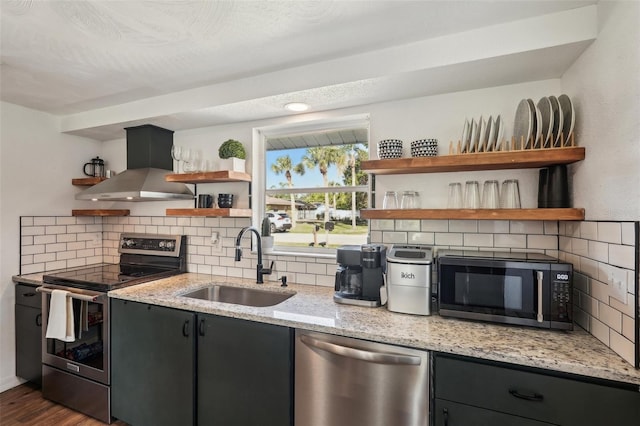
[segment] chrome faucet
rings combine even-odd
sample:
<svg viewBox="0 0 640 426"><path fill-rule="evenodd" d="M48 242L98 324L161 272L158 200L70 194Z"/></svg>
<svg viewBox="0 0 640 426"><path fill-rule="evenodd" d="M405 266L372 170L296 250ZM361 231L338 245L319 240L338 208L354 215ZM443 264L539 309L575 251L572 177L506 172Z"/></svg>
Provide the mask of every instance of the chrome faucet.
<svg viewBox="0 0 640 426"><path fill-rule="evenodd" d="M242 256L242 250L240 246L240 242L242 237L246 231L251 231L256 235L257 241L257 257L258 255L257 264L257 284L263 284L263 275L271 275L274 263L272 260L270 268L263 268L262 259L261 237L259 232L256 228L252 227L246 227L241 229L236 239L235 256L235 261L240 261Z"/></svg>

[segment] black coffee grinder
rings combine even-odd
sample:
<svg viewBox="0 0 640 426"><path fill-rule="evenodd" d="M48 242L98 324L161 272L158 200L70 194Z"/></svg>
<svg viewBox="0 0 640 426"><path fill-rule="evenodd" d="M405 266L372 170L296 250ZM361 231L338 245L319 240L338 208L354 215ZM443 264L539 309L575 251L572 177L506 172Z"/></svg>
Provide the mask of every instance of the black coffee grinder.
<svg viewBox="0 0 640 426"><path fill-rule="evenodd" d="M381 306L380 293L380 287L384 284L383 277L386 270L386 247L382 245L366 244L364 245L352 245L342 246L337 249L337 260L338 266L336 272L334 302L369 307L376 307Z"/></svg>

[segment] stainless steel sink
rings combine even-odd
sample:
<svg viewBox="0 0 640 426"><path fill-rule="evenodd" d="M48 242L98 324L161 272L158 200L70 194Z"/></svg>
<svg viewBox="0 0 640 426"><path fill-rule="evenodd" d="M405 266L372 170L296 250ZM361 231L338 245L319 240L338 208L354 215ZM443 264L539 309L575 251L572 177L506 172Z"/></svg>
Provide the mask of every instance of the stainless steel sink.
<svg viewBox="0 0 640 426"><path fill-rule="evenodd" d="M236 287L224 285L212 285L183 295L181 296L185 297L248 306L261 307L272 306L280 303L292 297L295 293L282 293L242 287Z"/></svg>

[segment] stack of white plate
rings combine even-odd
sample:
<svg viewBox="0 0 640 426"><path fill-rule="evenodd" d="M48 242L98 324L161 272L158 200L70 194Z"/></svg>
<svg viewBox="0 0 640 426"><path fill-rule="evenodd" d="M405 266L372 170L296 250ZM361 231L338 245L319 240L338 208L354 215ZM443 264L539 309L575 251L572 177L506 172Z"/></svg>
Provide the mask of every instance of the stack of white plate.
<svg viewBox="0 0 640 426"><path fill-rule="evenodd" d="M422 140L411 141L411 157L430 157L437 156L438 144L438 139L420 139Z"/></svg>
<svg viewBox="0 0 640 426"><path fill-rule="evenodd" d="M378 158L383 159L388 159L401 158L403 149L403 141L395 139L386 139L378 142L377 150Z"/></svg>

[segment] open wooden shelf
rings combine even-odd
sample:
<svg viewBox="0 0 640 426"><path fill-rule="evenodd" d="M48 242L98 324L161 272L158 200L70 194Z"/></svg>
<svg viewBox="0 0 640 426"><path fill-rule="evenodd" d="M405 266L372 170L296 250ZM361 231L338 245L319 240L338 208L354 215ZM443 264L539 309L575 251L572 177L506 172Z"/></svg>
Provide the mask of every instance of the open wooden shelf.
<svg viewBox="0 0 640 426"><path fill-rule="evenodd" d="M127 216L130 214L130 210L126 209L83 209L81 210L72 210L72 216Z"/></svg>
<svg viewBox="0 0 640 426"><path fill-rule="evenodd" d="M584 220L585 212L583 208L536 208L532 209L394 209L390 210L376 209L363 209L360 213L362 218L369 219L463 219L488 220L521 220L525 221L538 220L556 220L579 221Z"/></svg>
<svg viewBox="0 0 640 426"><path fill-rule="evenodd" d="M166 210L166 216L194 216L217 217L251 217L252 211L251 209L225 208L183 208L175 209L171 208Z"/></svg>
<svg viewBox="0 0 640 426"><path fill-rule="evenodd" d="M361 169L378 175L426 173L474 171L509 169L539 168L557 164L568 164L583 160L585 156L585 147L563 147L558 148L497 152L446 155L434 157L421 157L362 161Z"/></svg>
<svg viewBox="0 0 640 426"><path fill-rule="evenodd" d="M226 170L228 171L213 171L193 173L173 174L169 174L165 176L165 180L169 182L191 183L195 184L206 183L235 182L251 182L251 177L248 173Z"/></svg>
<svg viewBox="0 0 640 426"><path fill-rule="evenodd" d="M73 178L72 181L72 185L79 186L92 186L97 184L107 179L106 177L88 177L86 178Z"/></svg>

